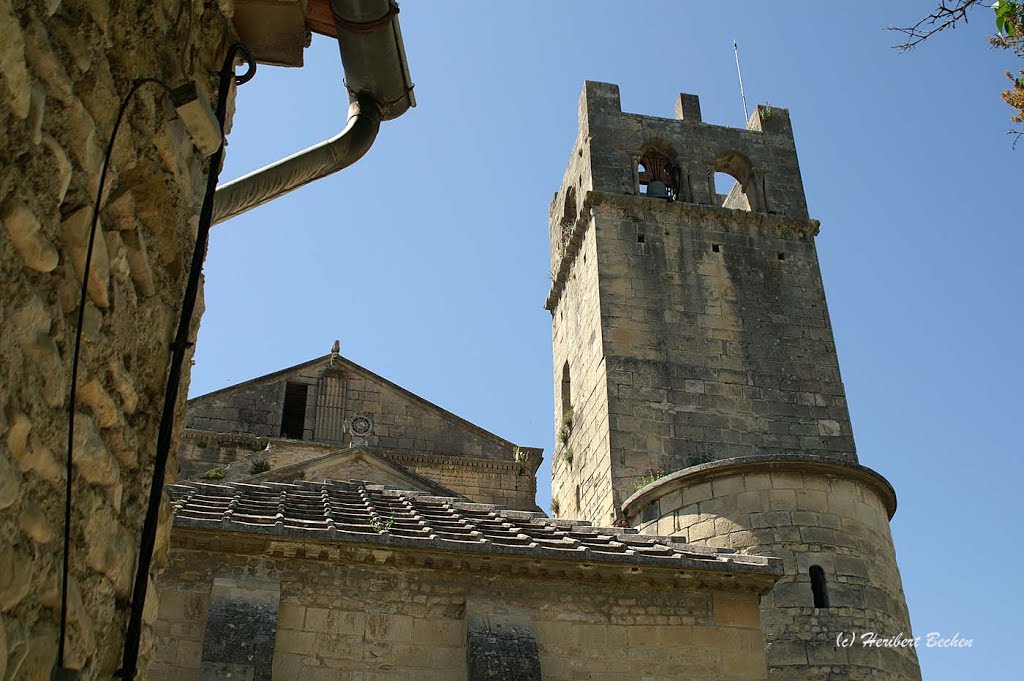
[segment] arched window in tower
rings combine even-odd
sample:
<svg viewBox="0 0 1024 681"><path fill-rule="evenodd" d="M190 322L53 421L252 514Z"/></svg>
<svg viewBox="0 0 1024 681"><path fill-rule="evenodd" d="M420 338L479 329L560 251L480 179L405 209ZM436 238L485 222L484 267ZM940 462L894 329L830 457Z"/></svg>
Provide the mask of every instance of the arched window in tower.
<svg viewBox="0 0 1024 681"><path fill-rule="evenodd" d="M825 576L823 569L817 565L812 565L809 569L814 605L815 608L830 608Z"/></svg>
<svg viewBox="0 0 1024 681"><path fill-rule="evenodd" d="M563 367L561 386L561 414L562 422L571 417L572 411L571 386L571 381L570 370L568 361L566 361Z"/></svg>
<svg viewBox="0 0 1024 681"><path fill-rule="evenodd" d="M709 190L714 204L722 207L747 211L766 212L763 197L763 177L760 183L749 159L737 151L728 151L718 155L715 160L713 169L709 174Z"/></svg>
<svg viewBox="0 0 1024 681"><path fill-rule="evenodd" d="M654 198L673 199L676 195L675 189L680 183L679 170L668 157L654 150L647 150L638 159L636 169L640 194Z"/></svg>

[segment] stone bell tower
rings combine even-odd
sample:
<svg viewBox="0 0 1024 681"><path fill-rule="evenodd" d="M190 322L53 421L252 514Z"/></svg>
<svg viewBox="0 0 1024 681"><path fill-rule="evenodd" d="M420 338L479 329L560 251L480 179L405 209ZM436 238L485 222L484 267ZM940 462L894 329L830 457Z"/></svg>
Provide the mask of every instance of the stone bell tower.
<svg viewBox="0 0 1024 681"><path fill-rule="evenodd" d="M883 636L910 635L910 624L888 524L896 506L895 492L883 477L858 463L814 242L820 224L808 215L788 110L760 105L744 129L704 124L696 95L679 94L673 120L622 112L617 85L586 82L579 106L579 132L549 214L552 286L545 305L552 315L557 444L552 466L553 510L560 515L686 537L689 542L780 556L787 574L761 604L770 679L916 679L920 674L914 650L836 646L837 634L869 629Z"/></svg>

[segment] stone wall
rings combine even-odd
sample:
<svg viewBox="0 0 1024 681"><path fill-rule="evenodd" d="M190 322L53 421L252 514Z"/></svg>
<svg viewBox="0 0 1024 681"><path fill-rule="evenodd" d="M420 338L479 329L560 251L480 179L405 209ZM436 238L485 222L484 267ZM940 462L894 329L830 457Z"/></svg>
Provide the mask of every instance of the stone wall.
<svg viewBox="0 0 1024 681"><path fill-rule="evenodd" d="M230 37L231 0L218 3L60 2L25 3L0 0L0 290L0 605L0 678L49 679L58 644L59 576L62 544L69 374L88 231L106 145L121 100L135 78L156 77L176 86L193 77L211 98ZM147 495L171 339L178 315L208 164L196 150L163 91L146 84L132 103L112 155L88 287L78 393L73 488L69 634L66 665L85 670L84 679L109 678L119 663L139 535Z"/></svg>
<svg viewBox="0 0 1024 681"><path fill-rule="evenodd" d="M537 486L536 469L540 462L540 450L528 450L534 455L524 462L496 462L491 460L456 458L440 459L433 457L400 453L385 453L385 456L469 499L481 503L505 505L513 509L536 510L536 492Z"/></svg>
<svg viewBox="0 0 1024 681"><path fill-rule="evenodd" d="M564 369L569 366L574 406L572 433L562 448L573 452L573 465L553 464L553 488L560 510L608 523L648 470L672 471L708 461L741 456L802 452L856 462L856 453L814 243L819 224L808 219L789 117L785 109L757 110L748 130L703 124L695 96L682 96L676 120L621 113L616 86L587 82L580 102L580 135L549 216L554 280L546 305L552 311L556 404L560 412ZM652 148L680 167L686 194L673 202L641 195L636 164ZM716 169L741 177L721 206L712 182Z"/></svg>
<svg viewBox="0 0 1024 681"><path fill-rule="evenodd" d="M896 499L886 481L866 468L803 461L759 463L749 458L747 464L680 473L653 484L627 505L632 524L649 534L683 536L692 544L735 549L782 558L785 575L761 602L770 677L782 681L803 681L807 679L881 680L902 681L921 678L915 651L911 648L837 647L837 634L872 631L883 637L912 637L909 617L889 526ZM809 573L812 565L823 569L829 607L816 608Z"/></svg>
<svg viewBox="0 0 1024 681"><path fill-rule="evenodd" d="M253 460L265 458L263 453L272 440L258 436L229 433L211 433L186 429L181 438L177 453L178 478L183 480L194 479L213 469L223 470L230 465L234 464L240 468L240 477L248 473L247 467L239 464L249 463ZM304 444L297 448L305 457L319 456L331 449L325 446L314 446L310 452L310 447ZM277 465L295 462L289 457Z"/></svg>
<svg viewBox="0 0 1024 681"><path fill-rule="evenodd" d="M352 443L352 435L346 426L342 432L325 434L318 420L322 387L329 373L340 380L341 399L337 408L343 423L358 415L366 415L372 422L372 431L365 435L366 444L380 448L508 460L512 458L513 444L344 359L329 371L330 359L325 357L189 400L187 426L196 430L245 434L271 438L280 438L285 394L288 383L307 385L303 434L301 439L343 445Z"/></svg>
<svg viewBox="0 0 1024 681"><path fill-rule="evenodd" d="M216 480L239 481L253 478L253 462L263 461L271 468L252 479L285 482L297 480L369 480L399 488L419 488L414 483L401 481L401 476L381 476L382 471L371 466L353 464L343 460L345 453L355 450L320 443L259 437L247 435L186 430L182 439L178 459L181 479L203 479L211 471L217 470ZM520 462L456 456L445 457L424 453L359 446L364 450L435 482L453 492L476 502L505 505L513 509L532 510L536 508L536 470L541 460L541 450L522 447Z"/></svg>
<svg viewBox="0 0 1024 681"><path fill-rule="evenodd" d="M237 638L235 631L212 623L207 614L215 579L242 577L280 585L271 679L286 681L331 681L356 678L378 681L414 678L439 681L476 680L494 676L468 676L468 669L481 669L478 659L512 664L528 679L530 654L546 681L581 679L616 681L625 678L710 678L739 681L767 678L759 623L757 589L736 585L736 578L715 582L713 577L679 580L671 570L667 576L622 572L611 578L594 569L534 562L528 570L508 570L500 558L488 561L455 555L364 549L334 545L244 538L234 534L178 530L169 568L160 576L161 599L158 652L151 676L154 681L188 681L202 678L208 646Z"/></svg>
<svg viewBox="0 0 1024 681"><path fill-rule="evenodd" d="M603 330L601 326L596 230L579 227L582 237L579 255L571 276L566 280L562 301L554 312L552 321L555 399L556 446L552 458L552 511L563 517L583 518L606 523L615 518L612 496L607 374L603 350ZM572 408L571 429L563 415L563 403L568 403ZM569 374L569 385L563 381L567 366Z"/></svg>

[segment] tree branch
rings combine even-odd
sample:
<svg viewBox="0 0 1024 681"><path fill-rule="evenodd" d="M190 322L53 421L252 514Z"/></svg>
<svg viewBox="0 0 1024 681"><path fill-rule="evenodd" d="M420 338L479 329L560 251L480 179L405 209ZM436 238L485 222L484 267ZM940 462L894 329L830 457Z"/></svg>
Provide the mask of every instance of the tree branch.
<svg viewBox="0 0 1024 681"><path fill-rule="evenodd" d="M906 52L932 36L949 28L955 28L959 22L968 23L968 11L975 6L980 4L980 0L940 0L939 5L932 13L919 20L916 24L906 27L888 26L887 30L903 34L905 38L903 42L893 47L901 52Z"/></svg>

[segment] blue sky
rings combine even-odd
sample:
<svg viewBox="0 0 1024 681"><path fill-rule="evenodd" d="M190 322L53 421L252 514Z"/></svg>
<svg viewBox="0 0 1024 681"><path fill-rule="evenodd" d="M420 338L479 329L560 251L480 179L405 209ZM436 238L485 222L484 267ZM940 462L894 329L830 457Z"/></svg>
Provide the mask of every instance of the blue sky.
<svg viewBox="0 0 1024 681"><path fill-rule="evenodd" d="M215 228L206 267L206 301L190 391L193 396L324 354L339 337L344 356L517 443L552 450L554 435L549 313L541 309L548 289L547 208L576 135L578 98L584 79L618 83L625 111L670 117L677 92L700 94L705 122L743 125L731 42L739 40L748 101L790 108L811 216L822 220L818 249L861 461L892 481L901 501L892 525L916 634L934 631L975 639L971 650L919 650L925 679L1003 678L1015 667L1021 596L1013 576L1022 559L1019 500L1022 398L1019 178L1024 146L1010 151L1010 110L998 97L1014 58L989 49L985 37L994 27L987 13L903 56L895 52L886 24L911 22L931 9L931 2L784 3L430 2L407 0L400 15L419 107L386 124L370 153L352 168ZM335 134L344 123L346 108L337 43L316 37L302 69L263 68L239 93L224 181ZM549 465L539 473L540 505L549 503Z"/></svg>

